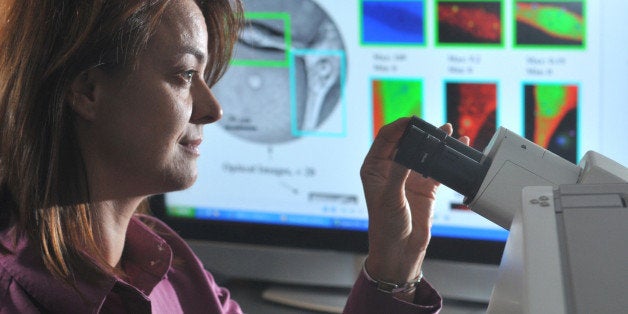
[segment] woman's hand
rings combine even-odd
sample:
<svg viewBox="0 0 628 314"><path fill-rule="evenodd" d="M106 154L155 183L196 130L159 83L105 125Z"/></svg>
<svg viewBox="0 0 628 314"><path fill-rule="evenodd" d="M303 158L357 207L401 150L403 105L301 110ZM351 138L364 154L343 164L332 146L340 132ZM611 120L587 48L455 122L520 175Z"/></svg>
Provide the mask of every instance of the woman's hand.
<svg viewBox="0 0 628 314"><path fill-rule="evenodd" d="M409 170L393 161L397 144L409 122L409 118L403 118L381 128L361 168L361 176L369 214L369 254L365 265L368 272L374 279L396 283L403 283L411 281L419 275L430 237L430 230L436 191L440 183ZM452 124L446 124L440 128L450 135L452 131ZM468 144L468 138L464 137L460 140Z"/></svg>

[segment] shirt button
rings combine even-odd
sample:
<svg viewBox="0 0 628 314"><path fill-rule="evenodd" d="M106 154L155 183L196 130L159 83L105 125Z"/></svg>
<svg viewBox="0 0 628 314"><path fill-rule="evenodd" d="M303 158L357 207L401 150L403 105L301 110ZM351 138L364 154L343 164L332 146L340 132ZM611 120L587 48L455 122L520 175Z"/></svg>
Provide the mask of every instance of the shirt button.
<svg viewBox="0 0 628 314"><path fill-rule="evenodd" d="M149 263L151 267L153 267L160 261L158 260L154 261L150 261Z"/></svg>

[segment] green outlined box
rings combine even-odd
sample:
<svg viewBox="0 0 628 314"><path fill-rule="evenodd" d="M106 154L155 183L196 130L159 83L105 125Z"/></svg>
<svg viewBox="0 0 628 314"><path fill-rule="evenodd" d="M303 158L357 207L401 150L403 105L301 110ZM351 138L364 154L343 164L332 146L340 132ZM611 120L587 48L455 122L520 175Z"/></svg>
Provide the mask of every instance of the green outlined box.
<svg viewBox="0 0 628 314"><path fill-rule="evenodd" d="M505 6L502 0L486 0L482 1L474 0L435 0L434 5L435 8L434 13L435 46L440 47L489 48L501 48L505 46L504 26Z"/></svg>
<svg viewBox="0 0 628 314"><path fill-rule="evenodd" d="M513 6L513 47L517 48L552 49L586 49L586 5L584 0L538 0L534 1L528 0L516 0Z"/></svg>
<svg viewBox="0 0 628 314"><path fill-rule="evenodd" d="M264 67L289 67L289 57L292 44L292 40L291 17L289 13L283 12L246 12L244 15L246 22L245 26L240 37L240 41L251 41L254 45L273 45L277 49L283 49L284 53L282 59L264 59L254 58L254 54L242 57L237 55L231 60L231 64L235 66ZM266 23L278 23L283 26L283 37L275 40L264 31L263 27L257 27L253 24L255 20L262 20ZM256 43L257 37L265 37L268 43Z"/></svg>

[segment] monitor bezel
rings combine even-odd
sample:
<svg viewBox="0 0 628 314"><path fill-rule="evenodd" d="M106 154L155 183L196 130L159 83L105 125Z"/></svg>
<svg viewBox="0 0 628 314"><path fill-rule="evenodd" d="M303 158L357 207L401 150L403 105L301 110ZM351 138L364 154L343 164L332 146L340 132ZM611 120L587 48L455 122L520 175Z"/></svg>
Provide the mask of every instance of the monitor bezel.
<svg viewBox="0 0 628 314"><path fill-rule="evenodd" d="M161 194L150 197L150 205L152 213L167 224L184 239L219 242L295 248L339 251L363 254L368 253L368 236L366 231L344 230L324 228L302 227L272 224L245 223L215 220L205 220L174 217L167 214L166 209L165 196ZM431 259L480 264L499 265L506 242L437 236L432 236L425 258Z"/></svg>

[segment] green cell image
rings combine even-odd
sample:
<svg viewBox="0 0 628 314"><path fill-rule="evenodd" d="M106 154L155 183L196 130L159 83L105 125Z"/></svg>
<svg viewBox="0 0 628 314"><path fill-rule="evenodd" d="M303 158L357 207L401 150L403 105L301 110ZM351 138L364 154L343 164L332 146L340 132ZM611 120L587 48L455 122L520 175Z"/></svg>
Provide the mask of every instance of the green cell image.
<svg viewBox="0 0 628 314"><path fill-rule="evenodd" d="M401 117L405 117L413 115L422 116L423 90L423 82L419 80L389 79L383 80L372 80L372 87L373 117L373 129L375 134L384 125L393 121Z"/></svg>
<svg viewBox="0 0 628 314"><path fill-rule="evenodd" d="M585 6L583 1L517 1L514 9L515 23L515 46L520 47L533 47L538 48L547 47L582 48L585 44L586 27L585 18Z"/></svg>
<svg viewBox="0 0 628 314"><path fill-rule="evenodd" d="M578 84L545 83L540 84L528 84L524 85L525 104L525 132L526 138L547 149L572 162L577 162L578 146L578 106L579 102L578 91Z"/></svg>

